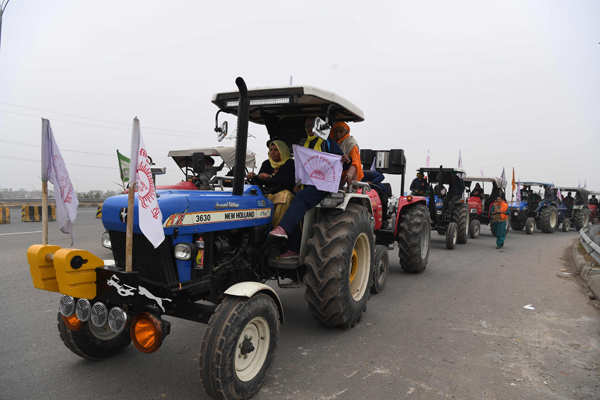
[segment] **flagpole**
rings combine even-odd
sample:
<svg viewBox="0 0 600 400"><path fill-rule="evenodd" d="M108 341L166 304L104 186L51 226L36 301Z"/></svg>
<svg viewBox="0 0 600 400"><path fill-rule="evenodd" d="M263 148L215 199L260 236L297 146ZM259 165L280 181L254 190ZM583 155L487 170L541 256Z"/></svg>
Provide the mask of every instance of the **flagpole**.
<svg viewBox="0 0 600 400"><path fill-rule="evenodd" d="M47 180L42 180L42 244L48 244L48 187Z"/></svg>
<svg viewBox="0 0 600 400"><path fill-rule="evenodd" d="M130 185L128 192L127 224L126 227L126 272L132 272L132 254L133 236L134 204L135 182Z"/></svg>
<svg viewBox="0 0 600 400"><path fill-rule="evenodd" d="M49 152L48 154L49 140L47 130L48 121L42 118L41 145L41 170L42 192L42 244L47 245L48 243L48 187L48 174Z"/></svg>

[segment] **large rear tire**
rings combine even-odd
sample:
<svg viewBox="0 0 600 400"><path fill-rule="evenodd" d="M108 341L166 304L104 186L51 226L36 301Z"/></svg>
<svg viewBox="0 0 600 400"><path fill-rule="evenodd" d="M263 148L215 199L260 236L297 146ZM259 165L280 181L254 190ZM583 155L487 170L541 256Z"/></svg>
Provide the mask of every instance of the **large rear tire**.
<svg viewBox="0 0 600 400"><path fill-rule="evenodd" d="M587 209L581 209L583 210L578 210L574 213L573 220L575 228L578 231L589 224L589 210Z"/></svg>
<svg viewBox="0 0 600 400"><path fill-rule="evenodd" d="M201 347L200 371L202 383L208 395L216 399L248 399L255 395L260 389L276 348L279 334L279 318L277 306L269 295L260 293L250 298L227 296L219 305L210 319Z"/></svg>
<svg viewBox="0 0 600 400"><path fill-rule="evenodd" d="M399 257L401 266L404 271L410 273L420 273L424 271L427 265L430 251L431 227L429 212L426 206L420 204L409 207L401 213L398 229L398 235Z"/></svg>
<svg viewBox="0 0 600 400"><path fill-rule="evenodd" d="M306 245L307 249L304 262L307 267L303 280L306 286L305 299L312 314L319 322L328 327L350 328L360 321L368 300L373 277L372 268L374 257L374 236L372 223L366 208L357 204L350 204L343 213L330 213L323 216L322 220L314 224L311 236Z"/></svg>
<svg viewBox="0 0 600 400"><path fill-rule="evenodd" d="M447 228L446 235L446 248L449 249L454 249L456 245L457 241L457 224L454 222L450 222Z"/></svg>
<svg viewBox="0 0 600 400"><path fill-rule="evenodd" d="M89 323L84 323L79 330L75 331L68 329L61 314L59 312L57 316L58 324L58 330L62 341L68 349L77 355L85 359L96 361L102 360L113 356L121 352L130 345L131 341L129 333L129 323L120 334L113 334L108 327L104 328L95 328Z"/></svg>
<svg viewBox="0 0 600 400"><path fill-rule="evenodd" d="M469 219L468 206L466 205L458 204L453 212L453 216L452 220L457 223L457 243L462 244L466 244L468 240L469 234Z"/></svg>
<svg viewBox="0 0 600 400"><path fill-rule="evenodd" d="M371 287L371 293L376 294L382 292L385 286L386 281L389 268L389 259L388 250L386 246L381 245L377 245L375 251L375 257L373 275L373 284Z"/></svg>
<svg viewBox="0 0 600 400"><path fill-rule="evenodd" d="M556 231L558 227L558 212L555 206L545 206L540 213L539 222L539 228L545 233L552 233Z"/></svg>

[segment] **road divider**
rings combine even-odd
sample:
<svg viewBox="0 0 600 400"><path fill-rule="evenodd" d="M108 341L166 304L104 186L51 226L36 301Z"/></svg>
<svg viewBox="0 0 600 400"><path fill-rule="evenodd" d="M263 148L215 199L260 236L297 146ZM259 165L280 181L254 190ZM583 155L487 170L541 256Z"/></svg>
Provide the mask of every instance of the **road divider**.
<svg viewBox="0 0 600 400"><path fill-rule="evenodd" d="M99 204L97 208L96 217L97 219L101 219L102 217L102 206L103 206L101 203L100 206Z"/></svg>
<svg viewBox="0 0 600 400"><path fill-rule="evenodd" d="M21 205L21 222L40 222L42 214L42 205ZM55 205L48 205L48 221L56 221L56 209Z"/></svg>
<svg viewBox="0 0 600 400"><path fill-rule="evenodd" d="M0 207L0 224L10 224L11 221L10 216L10 208L8 207Z"/></svg>

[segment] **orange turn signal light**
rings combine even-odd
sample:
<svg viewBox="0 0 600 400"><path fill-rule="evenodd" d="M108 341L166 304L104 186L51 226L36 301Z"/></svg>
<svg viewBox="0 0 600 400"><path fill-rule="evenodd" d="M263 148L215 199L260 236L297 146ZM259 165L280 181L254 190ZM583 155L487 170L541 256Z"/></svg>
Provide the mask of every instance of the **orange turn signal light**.
<svg viewBox="0 0 600 400"><path fill-rule="evenodd" d="M130 334L133 344L140 352L147 353L151 353L157 350L162 343L163 335L162 325L161 321L150 313L145 312L137 315L133 318L130 328Z"/></svg>
<svg viewBox="0 0 600 400"><path fill-rule="evenodd" d="M413 196L409 195L410 196L406 196L408 197L406 198L408 202L412 201L413 200Z"/></svg>
<svg viewBox="0 0 600 400"><path fill-rule="evenodd" d="M61 316L64 323L67 328L72 331L76 331L80 330L83 324L83 322L77 318L77 317L74 312L71 316L66 317L62 315Z"/></svg>

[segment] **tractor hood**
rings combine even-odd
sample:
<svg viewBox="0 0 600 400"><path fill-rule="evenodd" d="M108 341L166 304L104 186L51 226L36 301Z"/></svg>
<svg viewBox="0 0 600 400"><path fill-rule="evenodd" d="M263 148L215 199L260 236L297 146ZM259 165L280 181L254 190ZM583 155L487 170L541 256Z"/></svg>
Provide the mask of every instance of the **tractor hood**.
<svg viewBox="0 0 600 400"><path fill-rule="evenodd" d="M263 225L271 222L273 203L266 198L258 187L253 185L245 185L243 195L235 196L229 191L171 190L157 190L159 206L163 217L162 223L166 235L172 235L174 229L178 228L178 234L193 234L242 228ZM125 232L127 216L127 195L118 195L105 200L102 210L102 221L106 230ZM138 223L138 204L136 200L134 208L134 233L141 233Z"/></svg>

